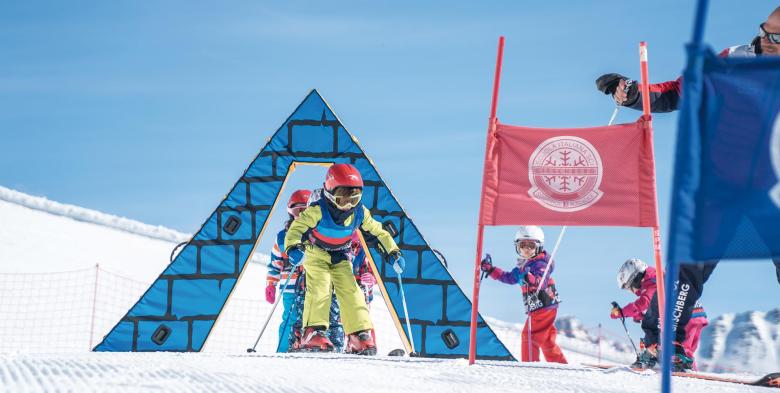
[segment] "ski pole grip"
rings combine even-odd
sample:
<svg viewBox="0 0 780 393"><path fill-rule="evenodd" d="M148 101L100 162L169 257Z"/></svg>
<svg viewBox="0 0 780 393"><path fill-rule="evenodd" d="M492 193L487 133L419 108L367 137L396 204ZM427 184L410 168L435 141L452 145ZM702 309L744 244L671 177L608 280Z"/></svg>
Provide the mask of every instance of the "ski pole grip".
<svg viewBox="0 0 780 393"><path fill-rule="evenodd" d="M625 317L623 313L622 309L616 301L612 301L611 303L613 307L613 308L617 308L620 314L621 318L621 319L625 319Z"/></svg>

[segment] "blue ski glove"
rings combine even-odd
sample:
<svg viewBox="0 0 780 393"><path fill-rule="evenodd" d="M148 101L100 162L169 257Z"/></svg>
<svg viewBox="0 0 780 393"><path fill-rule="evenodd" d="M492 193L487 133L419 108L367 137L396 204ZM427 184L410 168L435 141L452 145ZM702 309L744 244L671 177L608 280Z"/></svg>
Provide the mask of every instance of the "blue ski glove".
<svg viewBox="0 0 780 393"><path fill-rule="evenodd" d="M289 262L294 266L298 266L302 262L304 257L303 247L301 244L296 246L292 246L286 251L288 258Z"/></svg>
<svg viewBox="0 0 780 393"><path fill-rule="evenodd" d="M396 251L390 255L388 263L391 263L394 270L397 274L401 274L405 268L405 259L401 256L400 252Z"/></svg>

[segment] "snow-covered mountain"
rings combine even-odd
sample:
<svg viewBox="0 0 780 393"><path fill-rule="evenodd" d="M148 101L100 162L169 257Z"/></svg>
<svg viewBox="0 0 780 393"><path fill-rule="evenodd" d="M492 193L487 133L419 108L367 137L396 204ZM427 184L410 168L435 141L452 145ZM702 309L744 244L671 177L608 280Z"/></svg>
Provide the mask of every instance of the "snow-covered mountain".
<svg viewBox="0 0 780 393"><path fill-rule="evenodd" d="M573 316L564 316L556 319L555 324L556 328L562 336L602 346L602 348L622 354L632 354L634 350L629 343L605 336L585 327L580 320ZM634 345L637 345L636 340Z"/></svg>
<svg viewBox="0 0 780 393"><path fill-rule="evenodd" d="M776 372L780 363L780 307L766 312L753 311L736 314L724 314L710 321L710 325L702 333L697 360L701 369L705 371L718 372L744 371L751 370L759 372Z"/></svg>

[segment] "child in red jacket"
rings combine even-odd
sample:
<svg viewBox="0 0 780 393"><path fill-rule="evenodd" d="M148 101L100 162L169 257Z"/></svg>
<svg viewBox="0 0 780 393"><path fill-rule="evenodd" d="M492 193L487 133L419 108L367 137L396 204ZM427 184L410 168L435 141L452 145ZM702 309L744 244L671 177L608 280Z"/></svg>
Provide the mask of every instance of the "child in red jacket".
<svg viewBox="0 0 780 393"><path fill-rule="evenodd" d="M492 261L489 254L481 261L481 269L494 279L510 285L520 284L528 316L522 332L521 358L523 362L540 360L539 353L541 348L547 362L568 363L561 350L556 343L557 332L554 325L559 301L554 281L550 276L554 265L543 248L544 242L544 235L542 229L536 226L522 226L518 231L515 237L515 245L518 255L517 266L507 273L492 265ZM547 277L542 277L548 268ZM531 337L529 342L528 331Z"/></svg>

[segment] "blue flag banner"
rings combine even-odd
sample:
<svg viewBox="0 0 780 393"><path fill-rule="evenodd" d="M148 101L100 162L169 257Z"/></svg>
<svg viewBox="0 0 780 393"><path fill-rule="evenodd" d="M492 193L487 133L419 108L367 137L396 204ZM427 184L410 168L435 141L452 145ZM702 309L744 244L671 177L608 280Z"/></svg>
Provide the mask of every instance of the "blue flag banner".
<svg viewBox="0 0 780 393"><path fill-rule="evenodd" d="M684 91L678 133L669 241L669 263L718 260L722 258L736 259L763 258L780 255L780 121L780 57L726 58L717 57L708 49L701 53L692 45L689 54L691 63L684 76Z"/></svg>

